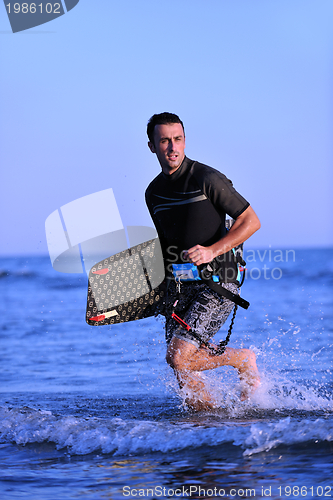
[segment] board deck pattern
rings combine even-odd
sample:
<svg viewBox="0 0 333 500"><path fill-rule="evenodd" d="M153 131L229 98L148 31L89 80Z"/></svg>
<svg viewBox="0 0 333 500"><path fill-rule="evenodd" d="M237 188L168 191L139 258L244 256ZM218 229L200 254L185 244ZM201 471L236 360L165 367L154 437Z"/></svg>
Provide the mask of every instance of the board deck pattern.
<svg viewBox="0 0 333 500"><path fill-rule="evenodd" d="M164 270L162 253L158 239L156 238L127 249L109 257L99 262L92 267L89 274L86 319L87 323L95 326L132 321L154 315L157 304L163 298L164 294L162 282L164 278Z"/></svg>

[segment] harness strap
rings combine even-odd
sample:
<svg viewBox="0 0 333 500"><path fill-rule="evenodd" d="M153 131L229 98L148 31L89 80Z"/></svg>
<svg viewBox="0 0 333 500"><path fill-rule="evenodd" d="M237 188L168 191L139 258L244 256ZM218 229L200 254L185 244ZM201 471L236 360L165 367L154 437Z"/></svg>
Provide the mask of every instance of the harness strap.
<svg viewBox="0 0 333 500"><path fill-rule="evenodd" d="M229 290L223 287L219 284L215 282L211 278L207 279L205 278L201 280L211 289L220 295L230 300L236 304L236 305L248 310L250 303L238 295L233 293Z"/></svg>
<svg viewBox="0 0 333 500"><path fill-rule="evenodd" d="M230 339L238 306L248 309L250 303L238 295L223 287L219 284L213 281L212 277L203 277L203 271L200 274L201 279L200 281L206 284L211 290L235 303L232 319L225 340L219 342L218 347L214 347L208 342L204 342L205 347L209 349L214 355L219 355L223 354ZM177 297L173 305L171 317L188 331L192 329L190 327L186 322L176 315L174 311L177 305L180 294L181 280L176 278L177 286ZM245 268L244 271L243 278L240 287L243 283L245 275ZM195 336L194 332L191 333Z"/></svg>

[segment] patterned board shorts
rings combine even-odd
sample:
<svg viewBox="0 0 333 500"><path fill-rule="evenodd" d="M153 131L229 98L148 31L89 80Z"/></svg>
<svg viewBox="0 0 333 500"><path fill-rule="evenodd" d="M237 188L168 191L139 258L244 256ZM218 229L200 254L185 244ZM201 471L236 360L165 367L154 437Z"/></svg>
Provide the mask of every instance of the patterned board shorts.
<svg viewBox="0 0 333 500"><path fill-rule="evenodd" d="M208 342L218 331L227 319L235 304L231 301L219 295L213 291L205 284L193 282L185 283L181 284L181 293L176 307L174 312L192 328L188 331L177 323L171 316L173 305L177 297L176 286L175 282L171 282L166 299L164 314L166 318L165 330L167 345L170 342L173 336L194 344L198 347L203 343ZM235 294L239 294L239 289L235 283L224 283L223 286Z"/></svg>

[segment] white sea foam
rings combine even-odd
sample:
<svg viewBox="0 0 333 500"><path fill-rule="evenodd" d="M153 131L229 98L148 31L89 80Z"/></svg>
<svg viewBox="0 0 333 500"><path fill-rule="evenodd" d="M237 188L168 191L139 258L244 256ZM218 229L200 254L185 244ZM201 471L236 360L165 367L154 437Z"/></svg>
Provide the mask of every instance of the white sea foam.
<svg viewBox="0 0 333 500"><path fill-rule="evenodd" d="M57 449L66 449L70 454L81 455L97 452L108 454L127 456L133 454L137 455L156 452L167 453L205 446L214 447L229 444L240 447L245 455L267 451L279 445L291 445L299 443L325 441L329 442L333 440L333 424L332 419L321 418L314 420L305 419L299 420L289 417L269 422L237 422L210 424L193 421L163 422L131 420L124 420L120 418L103 419L90 417L86 418L54 415L50 412L43 412L32 409L14 409L0 408L0 443L12 442L21 445L35 443L54 442Z"/></svg>
<svg viewBox="0 0 333 500"><path fill-rule="evenodd" d="M281 444L286 445L291 445L300 443L311 442L325 441L329 442L333 440L333 422L324 419L308 420L304 420L298 421L288 417L275 422L263 423L258 423L251 425L250 434L245 440L242 446L246 448L244 455L251 455L263 451L267 451Z"/></svg>
<svg viewBox="0 0 333 500"><path fill-rule="evenodd" d="M261 384L248 400L244 402L240 400L241 386L235 370L223 368L221 371L212 371L204 373L201 372L201 377L210 393L217 408L222 408L228 416L238 418L252 410L274 410L277 414L289 411L301 411L310 412L321 411L333 412L333 398L329 388L325 391L323 387L318 384L306 384L306 381L296 381L291 378L290 374L278 372L274 373L270 373L260 372ZM170 378L166 381L173 391L177 391L182 400L184 397L177 387L176 381Z"/></svg>

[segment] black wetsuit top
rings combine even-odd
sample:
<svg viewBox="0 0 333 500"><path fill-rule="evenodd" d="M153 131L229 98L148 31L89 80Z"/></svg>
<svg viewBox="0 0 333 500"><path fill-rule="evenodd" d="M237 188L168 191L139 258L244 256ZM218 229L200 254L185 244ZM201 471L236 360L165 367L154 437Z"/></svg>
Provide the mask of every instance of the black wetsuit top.
<svg viewBox="0 0 333 500"><path fill-rule="evenodd" d="M226 213L235 220L250 205L233 187L232 183L225 175L210 167L185 157L180 167L172 175L167 175L162 172L150 183L146 191L146 202L160 239L166 266L171 262L176 263L184 262L181 252L199 244L203 246L208 246L216 242L226 233L225 222Z"/></svg>

